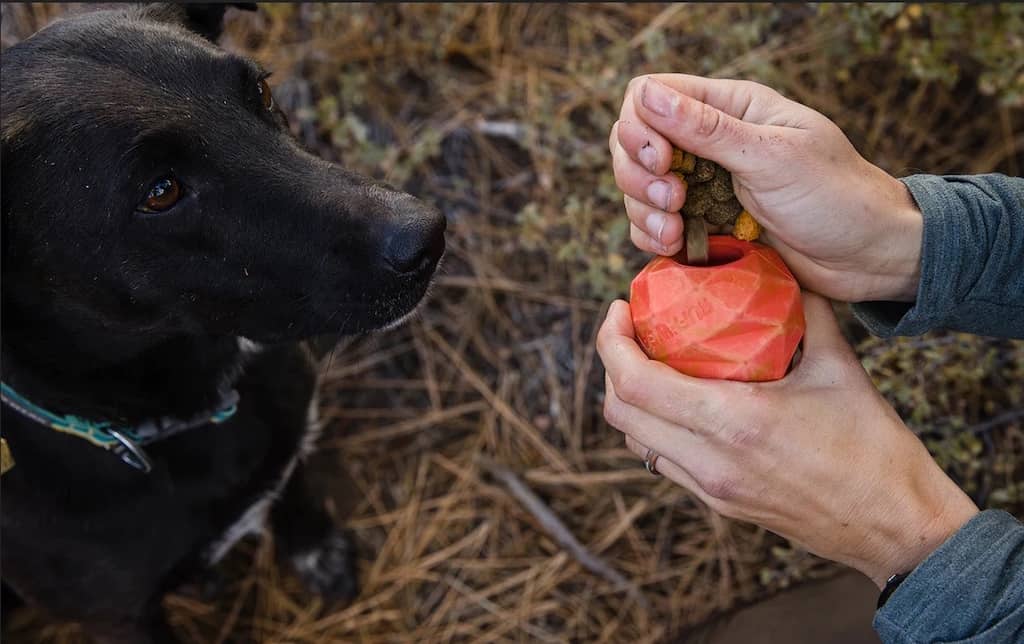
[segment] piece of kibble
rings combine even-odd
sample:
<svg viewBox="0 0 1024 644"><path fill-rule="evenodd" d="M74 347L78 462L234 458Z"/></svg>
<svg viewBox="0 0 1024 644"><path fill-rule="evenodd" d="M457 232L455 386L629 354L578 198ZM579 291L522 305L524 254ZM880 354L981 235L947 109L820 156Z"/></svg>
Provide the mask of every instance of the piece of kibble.
<svg viewBox="0 0 1024 644"><path fill-rule="evenodd" d="M733 224L743 209L743 207L736 197L732 197L724 202L713 201L712 204L703 217L708 223L721 226Z"/></svg>
<svg viewBox="0 0 1024 644"><path fill-rule="evenodd" d="M689 174L693 172L695 167L697 158L691 153L683 151L677 148L673 148L673 153L670 170L678 174Z"/></svg>
<svg viewBox="0 0 1024 644"><path fill-rule="evenodd" d="M714 200L720 202L727 202L734 198L735 195L732 182L731 175L728 171L721 167L716 165L715 169L715 173L711 181L708 182L709 192Z"/></svg>
<svg viewBox="0 0 1024 644"><path fill-rule="evenodd" d="M673 148L672 153L672 157L670 165L670 169L673 170L681 169L685 152L678 148Z"/></svg>
<svg viewBox="0 0 1024 644"><path fill-rule="evenodd" d="M745 241L754 241L758 239L760 235L760 226L748 211L743 210L736 219L733 230L732 235L737 239Z"/></svg>
<svg viewBox="0 0 1024 644"><path fill-rule="evenodd" d="M715 176L715 168L717 164L710 160L702 158L697 158L695 161L695 166L693 172L695 181L701 183L709 181Z"/></svg>

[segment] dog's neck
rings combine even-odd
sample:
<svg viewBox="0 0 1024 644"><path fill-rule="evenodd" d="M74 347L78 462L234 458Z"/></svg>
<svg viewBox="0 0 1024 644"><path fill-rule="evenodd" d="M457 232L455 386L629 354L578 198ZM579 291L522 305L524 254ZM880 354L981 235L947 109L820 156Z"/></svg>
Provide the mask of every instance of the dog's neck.
<svg viewBox="0 0 1024 644"><path fill-rule="evenodd" d="M244 355L237 338L185 335L155 339L140 337L126 339L124 335L76 321L74 331L60 320L23 314L5 298L4 305L2 347L2 380L35 404L57 414L70 414L89 419L131 424L162 416L186 418L217 407L239 373Z"/></svg>

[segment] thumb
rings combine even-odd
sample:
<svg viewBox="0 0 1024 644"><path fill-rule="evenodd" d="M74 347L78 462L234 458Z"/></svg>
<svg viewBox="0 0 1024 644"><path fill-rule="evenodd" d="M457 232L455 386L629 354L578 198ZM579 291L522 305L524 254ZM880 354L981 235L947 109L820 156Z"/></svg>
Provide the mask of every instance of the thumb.
<svg viewBox="0 0 1024 644"><path fill-rule="evenodd" d="M765 164L767 154L772 152L773 143L786 133L787 128L747 122L713 106L674 89L652 78L646 78L634 97L634 106L638 116L679 148L717 162L733 172L750 172Z"/></svg>
<svg viewBox="0 0 1024 644"><path fill-rule="evenodd" d="M842 333L830 300L812 292L804 291L802 297L806 326L803 353L808 356L814 356L839 353L852 355L852 350Z"/></svg>
<svg viewBox="0 0 1024 644"><path fill-rule="evenodd" d="M603 326L603 330L610 334L627 337L631 339L635 336L630 307L628 302L621 300L615 300L610 305L606 315L606 319Z"/></svg>

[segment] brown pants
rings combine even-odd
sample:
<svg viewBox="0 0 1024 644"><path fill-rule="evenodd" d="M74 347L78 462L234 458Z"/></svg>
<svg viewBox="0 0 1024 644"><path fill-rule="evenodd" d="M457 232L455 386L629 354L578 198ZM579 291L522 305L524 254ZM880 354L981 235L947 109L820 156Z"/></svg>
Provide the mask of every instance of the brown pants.
<svg viewBox="0 0 1024 644"><path fill-rule="evenodd" d="M877 644L880 640L871 626L878 594L878 588L862 574L851 571L826 581L807 583L735 612L696 629L677 640L679 644Z"/></svg>

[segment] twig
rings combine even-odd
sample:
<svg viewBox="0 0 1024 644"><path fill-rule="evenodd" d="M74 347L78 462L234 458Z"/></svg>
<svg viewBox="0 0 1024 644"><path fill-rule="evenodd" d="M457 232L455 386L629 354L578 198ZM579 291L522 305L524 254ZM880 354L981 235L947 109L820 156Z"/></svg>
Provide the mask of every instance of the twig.
<svg viewBox="0 0 1024 644"><path fill-rule="evenodd" d="M624 589L643 609L650 609L650 604L635 585L580 543L568 528L540 498L513 472L481 456L477 458L478 463L506 488L539 522L552 538L588 571L603 578L618 588Z"/></svg>
<svg viewBox="0 0 1024 644"><path fill-rule="evenodd" d="M319 449L323 450L358 445L380 441L388 440L433 426L448 422L463 416L484 411L488 408L487 402L477 400L435 411L428 411L420 416L347 436L329 441L321 441Z"/></svg>
<svg viewBox="0 0 1024 644"><path fill-rule="evenodd" d="M664 28L680 11L684 10L685 5L681 4L673 4L663 10L643 29L632 38L629 43L629 48L635 48L643 44L649 38L651 34Z"/></svg>
<svg viewBox="0 0 1024 644"><path fill-rule="evenodd" d="M377 351L365 358L356 362L342 366L332 367L327 370L323 377L323 383L329 383L365 372L377 364L388 361L413 349L415 345L410 341L405 341L391 347Z"/></svg>
<svg viewBox="0 0 1024 644"><path fill-rule="evenodd" d="M950 424L942 425L915 425L911 428L918 434L928 434L946 431L969 434L982 435L991 430L1024 418L1024 408L1012 409L997 416L976 424L967 426L958 426Z"/></svg>
<svg viewBox="0 0 1024 644"><path fill-rule="evenodd" d="M966 431L975 434L982 434L1001 425L1007 424L1020 419L1024 419L1024 408L1007 411L1006 412L987 421L970 426Z"/></svg>
<svg viewBox="0 0 1024 644"><path fill-rule="evenodd" d="M489 121L479 117L474 124L475 130L484 135L510 139L517 142L521 141L526 135L527 125L514 121Z"/></svg>
<svg viewBox="0 0 1024 644"><path fill-rule="evenodd" d="M512 293L518 298L542 302L558 306L570 307L575 305L584 310L591 311L599 311L603 305L598 302L563 295L538 292L535 286L503 278L483 278L475 276L461 275L447 275L438 277L435 283L438 287L446 288L470 289L475 290L480 289L499 292Z"/></svg>

